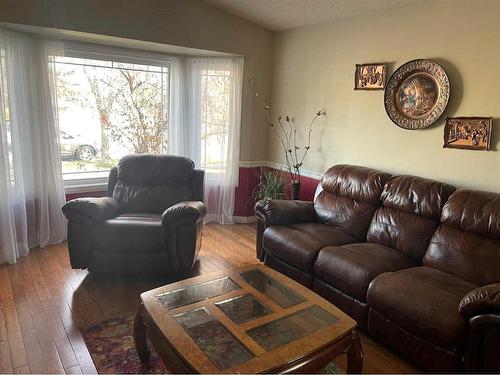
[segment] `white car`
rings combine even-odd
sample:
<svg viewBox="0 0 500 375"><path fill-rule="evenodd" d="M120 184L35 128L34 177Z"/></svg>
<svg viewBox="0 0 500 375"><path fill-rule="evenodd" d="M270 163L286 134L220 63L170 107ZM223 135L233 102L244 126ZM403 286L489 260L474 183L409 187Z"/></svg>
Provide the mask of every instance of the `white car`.
<svg viewBox="0 0 500 375"><path fill-rule="evenodd" d="M86 142L85 143L81 137L75 137L61 130L60 134L61 154L63 158L70 158L75 160L90 161L94 159L97 155L97 145Z"/></svg>

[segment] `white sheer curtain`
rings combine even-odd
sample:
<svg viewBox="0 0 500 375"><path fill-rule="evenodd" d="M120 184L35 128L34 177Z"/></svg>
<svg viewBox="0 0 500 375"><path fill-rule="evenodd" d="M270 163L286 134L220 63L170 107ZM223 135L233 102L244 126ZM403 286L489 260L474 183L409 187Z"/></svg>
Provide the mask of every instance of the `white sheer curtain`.
<svg viewBox="0 0 500 375"><path fill-rule="evenodd" d="M18 258L27 254L30 248L38 246L42 247L63 241L66 236L66 222L60 209L65 201L61 164L57 115L54 91L55 87L54 68L48 57L58 53L60 47L57 43L46 41L27 35L0 28L0 50L1 56L0 75L0 263L15 263Z"/></svg>
<svg viewBox="0 0 500 375"><path fill-rule="evenodd" d="M197 167L205 170L205 201L208 211L205 222L215 221L224 224L233 224L233 216L235 196L235 188L238 184L241 116L242 84L244 59L240 57L189 57L175 59L172 64L171 105L171 112L169 149L171 153L190 157L195 163Z"/></svg>

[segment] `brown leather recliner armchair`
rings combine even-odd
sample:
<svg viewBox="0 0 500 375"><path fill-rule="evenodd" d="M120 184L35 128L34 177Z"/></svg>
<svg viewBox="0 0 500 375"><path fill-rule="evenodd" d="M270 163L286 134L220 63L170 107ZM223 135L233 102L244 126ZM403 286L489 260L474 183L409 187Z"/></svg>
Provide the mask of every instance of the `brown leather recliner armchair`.
<svg viewBox="0 0 500 375"><path fill-rule="evenodd" d="M189 158L160 155L128 155L121 159L116 167L111 169L108 182L107 197L99 198L79 198L67 202L62 209L68 220L68 246L72 268L80 268L102 273L114 273L174 276L186 274L191 270L201 246L203 219L206 213L206 208L203 202L204 180L204 171L195 169L194 164Z"/></svg>

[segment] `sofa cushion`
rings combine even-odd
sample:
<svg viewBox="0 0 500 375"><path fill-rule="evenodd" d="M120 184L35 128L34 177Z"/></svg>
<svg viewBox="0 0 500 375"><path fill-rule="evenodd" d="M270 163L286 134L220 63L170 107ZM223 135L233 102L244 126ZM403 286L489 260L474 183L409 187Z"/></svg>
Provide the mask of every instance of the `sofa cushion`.
<svg viewBox="0 0 500 375"><path fill-rule="evenodd" d="M179 202L191 200L193 195L192 186L192 180L194 164L190 159L184 157L165 155L134 154L123 157L119 162L116 171L110 174L115 181L110 181L113 188L112 196L121 204L120 213L148 213L161 214L169 207Z"/></svg>
<svg viewBox="0 0 500 375"><path fill-rule="evenodd" d="M500 240L500 194L462 189L455 192L450 198L443 209L441 219L443 223L452 226L457 227L465 231L474 233L489 238Z"/></svg>
<svg viewBox="0 0 500 375"><path fill-rule="evenodd" d="M458 307L461 300L468 292L474 289L476 285L442 271L428 267L423 266L403 270L396 272L384 273L375 278L368 288L367 301L371 308L381 314L392 323L409 332L442 348L451 350L455 349L462 342L466 326L466 322L459 312Z"/></svg>
<svg viewBox="0 0 500 375"><path fill-rule="evenodd" d="M146 154L133 154L127 155L118 161L117 178L127 185L155 186L172 185L189 182L194 168L194 162L188 158L179 156Z"/></svg>
<svg viewBox="0 0 500 375"><path fill-rule="evenodd" d="M343 232L325 224L317 223L302 223L288 226L284 226L274 225L269 227L264 231L263 238L263 245L267 252L280 259L299 269L307 272L311 272L315 258L320 249L329 245L340 245L356 241L354 238Z"/></svg>
<svg viewBox="0 0 500 375"><path fill-rule="evenodd" d="M450 195L454 192L455 188L450 185L436 181L415 176L400 175L392 177L387 182L382 193L381 199L385 207L392 208L430 219L435 220L439 220L443 206L447 201Z"/></svg>
<svg viewBox="0 0 500 375"><path fill-rule="evenodd" d="M414 266L413 262L399 252L383 245L371 243L358 243L341 246L333 246L322 249L319 253L314 265L314 274L321 279L342 292L363 302L366 301L366 292L371 281L378 275L383 272L394 271Z"/></svg>
<svg viewBox="0 0 500 375"><path fill-rule="evenodd" d="M161 215L151 214L123 214L99 224L95 226L92 232L92 251L99 252L125 254L149 254L164 251L163 238L164 235L161 220Z"/></svg>
<svg viewBox="0 0 500 375"><path fill-rule="evenodd" d="M385 183L390 176L389 174L370 168L348 165L337 165L332 167L323 175L318 192L315 199L314 207L320 221L344 232L355 238L360 242L366 240L366 233L376 208L380 206L380 197Z"/></svg>
<svg viewBox="0 0 500 375"><path fill-rule="evenodd" d="M432 238L423 260L424 265L434 267L462 278L481 286L494 283L500 282L500 194L466 190L462 189L456 191L444 206L441 217L441 225Z"/></svg>
<svg viewBox="0 0 500 375"><path fill-rule="evenodd" d="M125 184L122 180L118 180L115 185L113 194L113 198L120 202L120 213L145 213L162 214L168 208L177 203L191 200L192 192L191 186L186 184L156 186L134 185Z"/></svg>
<svg viewBox="0 0 500 375"><path fill-rule="evenodd" d="M382 205L374 215L367 234L367 240L387 246L399 251L419 264L424 255L432 235L439 224L440 213L443 206L454 190L452 186L435 181L413 176L395 176L388 180L381 195Z"/></svg>

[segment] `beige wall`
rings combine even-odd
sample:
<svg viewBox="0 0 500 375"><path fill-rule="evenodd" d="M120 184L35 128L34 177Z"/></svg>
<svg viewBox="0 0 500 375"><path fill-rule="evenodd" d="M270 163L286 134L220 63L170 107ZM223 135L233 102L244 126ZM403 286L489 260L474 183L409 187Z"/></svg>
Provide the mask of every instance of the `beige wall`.
<svg viewBox="0 0 500 375"><path fill-rule="evenodd" d="M267 132L264 113L249 93L247 82L249 77L255 77L256 84L265 96L270 96L270 91L272 64L272 33L228 13L218 10L199 0L1 0L0 5L0 21L98 34L229 53L245 55L244 93L242 111L241 152L240 161L265 160L267 149Z"/></svg>
<svg viewBox="0 0 500 375"><path fill-rule="evenodd" d="M415 174L448 182L460 186L500 192L500 105L500 75L498 70L500 58L500 0L485 1L433 0L402 8L386 10L382 13L371 14L277 34L275 40L272 107L274 114L279 113L293 115L301 126L301 134L315 111L323 106L327 107L328 117L318 122L314 131L313 145L304 167L308 171L320 173L335 163L350 163L374 167L395 173ZM389 62L389 75L402 64L416 58L430 58L441 64L448 73L452 87L449 105L443 117L429 129L415 131L403 130L393 124L387 116L383 104L383 92L353 91L354 64L358 63ZM495 117L492 147L490 152L442 149L444 121L445 116L491 116ZM282 162L282 153L276 138L270 133L269 160L276 162Z"/></svg>

